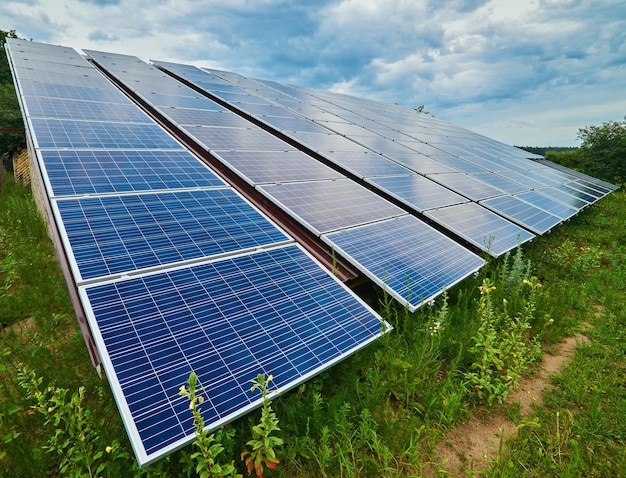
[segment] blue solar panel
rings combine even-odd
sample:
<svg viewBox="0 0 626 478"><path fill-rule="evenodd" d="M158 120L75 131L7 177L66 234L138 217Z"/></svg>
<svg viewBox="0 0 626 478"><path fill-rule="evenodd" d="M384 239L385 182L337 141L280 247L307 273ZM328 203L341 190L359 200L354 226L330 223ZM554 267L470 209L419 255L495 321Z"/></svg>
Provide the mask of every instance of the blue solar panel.
<svg viewBox="0 0 626 478"><path fill-rule="evenodd" d="M382 190L386 191L399 200L420 212L429 209L467 202L466 198L422 176L414 175L409 176L381 177L368 179L368 182L372 183Z"/></svg>
<svg viewBox="0 0 626 478"><path fill-rule="evenodd" d="M103 362L140 464L148 463L192 440L194 436L194 427L187 400L178 395L179 386L185 384L191 370L198 375L204 401L202 411L206 426L214 429L259 405L259 393L250 391L249 381L260 373L273 376L278 391L285 391L333 364L378 337L383 329L380 319L333 277L322 269L295 245L155 274L87 287L81 291L90 305L87 315L103 355Z"/></svg>
<svg viewBox="0 0 626 478"><path fill-rule="evenodd" d="M244 128L229 128L206 126L186 126L184 129L196 140L210 150L232 150L255 151L281 151L293 149L290 145L259 128L248 129Z"/></svg>
<svg viewBox="0 0 626 478"><path fill-rule="evenodd" d="M226 110L221 111L180 108L160 108L161 112L174 122L180 125L194 125L211 126L232 127L245 128L250 126L249 122L233 113Z"/></svg>
<svg viewBox="0 0 626 478"><path fill-rule="evenodd" d="M528 192L516 195L514 196L531 204L564 220L569 218L577 213L577 209L564 205L557 201L536 191L528 191Z"/></svg>
<svg viewBox="0 0 626 478"><path fill-rule="evenodd" d="M286 236L231 189L167 193L93 197L63 200L56 202L63 223L63 227L71 247L80 278L84 280L164 265L178 262L257 248L289 240Z"/></svg>
<svg viewBox="0 0 626 478"><path fill-rule="evenodd" d="M261 186L258 189L316 234L353 226L400 215L406 214L403 210L385 200L363 187L347 179L342 179L331 181L320 181Z"/></svg>
<svg viewBox="0 0 626 478"><path fill-rule="evenodd" d="M563 204L567 205L574 208L578 210L582 209L589 204L585 201L575 197L567 193L554 188L555 187L545 187L547 188L538 189L537 191L544 195L552 198L558 201Z"/></svg>
<svg viewBox="0 0 626 478"><path fill-rule="evenodd" d="M185 150L157 151L114 150L100 151L76 150L41 150L40 154L52 190L50 196L93 194L185 188L223 186L226 184L194 156Z"/></svg>
<svg viewBox="0 0 626 478"><path fill-rule="evenodd" d="M434 174L427 176L431 179L475 201L491 197L500 196L504 193L500 190L495 188L468 175L461 173L445 173L441 174Z"/></svg>
<svg viewBox="0 0 626 478"><path fill-rule="evenodd" d="M471 176L506 193L511 194L520 193L528 190L529 188L499 175L488 172L484 172L482 173L472 173ZM500 173L505 175L507 173Z"/></svg>
<svg viewBox="0 0 626 478"><path fill-rule="evenodd" d="M93 120L97 121L102 120L124 122L149 123L153 121L136 106L129 103L125 104L66 99L39 97L32 97L28 99L27 108L27 115L33 117L64 119L83 120Z"/></svg>
<svg viewBox="0 0 626 478"><path fill-rule="evenodd" d="M376 283L399 301L406 303L411 311L440 294L446 288L450 287L479 269L485 261L458 244L411 215L378 222L325 235L324 239L331 244L340 255L350 258Z"/></svg>
<svg viewBox="0 0 626 478"><path fill-rule="evenodd" d="M307 155L299 151L254 152L238 151L222 151L215 154L227 165L248 182L253 185L268 183L273 183L299 181L306 181L343 178L344 176Z"/></svg>
<svg viewBox="0 0 626 478"><path fill-rule="evenodd" d="M74 86L63 84L59 84L26 80L20 80L20 87L24 95L29 96L43 96L53 98L60 98L90 101L99 101L113 103L124 104L128 102L128 98L122 94L119 90L100 88L96 88L87 86Z"/></svg>
<svg viewBox="0 0 626 478"><path fill-rule="evenodd" d="M517 198L510 196L503 196L485 200L479 203L509 219L538 234L543 234L548 231L553 227L559 224L562 220L558 217L533 206Z"/></svg>
<svg viewBox="0 0 626 478"><path fill-rule="evenodd" d="M182 146L160 127L154 124L118 123L45 119L31 118L32 130L36 137L36 147L60 149L60 148L123 149L182 149Z"/></svg>
<svg viewBox="0 0 626 478"><path fill-rule="evenodd" d="M474 245L496 257L535 237L533 234L483 207L473 202L426 211L426 215L467 240Z"/></svg>
<svg viewBox="0 0 626 478"><path fill-rule="evenodd" d="M412 173L411 171L374 152L360 151L343 151L345 152L337 151L324 154L330 160L344 169L360 177L382 176L401 175L407 175Z"/></svg>
<svg viewBox="0 0 626 478"><path fill-rule="evenodd" d="M456 172L456 170L438 161L416 152L412 152L414 153L402 154L395 153L391 155L386 155L406 167L411 169L414 171L424 175L428 174L439 173Z"/></svg>
<svg viewBox="0 0 626 478"><path fill-rule="evenodd" d="M592 195L586 193L572 186L575 184L571 181L570 183L553 186L552 188L558 191L563 192L576 198L584 201L590 204L596 201L596 197Z"/></svg>

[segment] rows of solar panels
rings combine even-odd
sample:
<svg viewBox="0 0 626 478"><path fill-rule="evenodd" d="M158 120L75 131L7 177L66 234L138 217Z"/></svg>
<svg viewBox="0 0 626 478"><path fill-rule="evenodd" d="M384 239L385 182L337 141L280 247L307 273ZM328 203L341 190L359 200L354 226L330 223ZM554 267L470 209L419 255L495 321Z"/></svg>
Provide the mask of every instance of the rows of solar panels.
<svg viewBox="0 0 626 478"><path fill-rule="evenodd" d="M417 213L421 213L494 256L498 256L533 237L533 233L542 234L615 189L613 185L528 159L540 157L462 129L413 110L333 93L282 85L278 83L251 79L232 73L200 69L184 65L155 61L160 67L192 83L279 132L301 143L346 171L355 175L385 194L396 198Z"/></svg>
<svg viewBox="0 0 626 478"><path fill-rule="evenodd" d="M477 270L484 264L484 260L437 230L366 188L253 123L226 109L156 68L135 57L101 52L86 51L92 59L203 147L298 221L390 294L413 310ZM206 79L223 84L227 83L197 69Z"/></svg>
<svg viewBox="0 0 626 478"><path fill-rule="evenodd" d="M30 140L89 324L138 461L144 465L193 440L194 426L185 398L177 394L192 370L197 373L204 398L203 413L207 427L216 428L260 404L258 394L250 391L249 381L259 374L273 374L279 391L287 390L371 342L388 328L382 319L273 223L178 142L85 59L69 48L8 39L7 50ZM223 109L207 99L179 96L181 102L198 107L203 114L222 113ZM244 132L244 141L257 141L252 133Z"/></svg>

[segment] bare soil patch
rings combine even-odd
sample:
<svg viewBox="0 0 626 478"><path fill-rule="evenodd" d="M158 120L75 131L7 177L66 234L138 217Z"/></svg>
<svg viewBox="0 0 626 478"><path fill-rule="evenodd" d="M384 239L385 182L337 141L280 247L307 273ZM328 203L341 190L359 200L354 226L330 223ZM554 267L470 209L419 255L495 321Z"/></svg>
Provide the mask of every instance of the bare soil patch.
<svg viewBox="0 0 626 478"><path fill-rule="evenodd" d="M517 433L516 423L507 415L507 409L513 406L519 406L520 414L525 415L531 413L535 404L541 404L544 399L544 391L552 387L549 376L559 371L570 363L578 343L587 343L591 341L586 335L576 334L552 348L550 354L545 353L539 369L532 377L522 379L518 388L510 394L505 403L485 416L479 416L450 430L443 440L436 445L433 454L435 466L430 470L425 470L427 476L436 476L437 471L446 471L448 476L467 477L466 470L473 470L476 476L480 476L480 470L487 470L500 451L500 447L505 445L506 440Z"/></svg>

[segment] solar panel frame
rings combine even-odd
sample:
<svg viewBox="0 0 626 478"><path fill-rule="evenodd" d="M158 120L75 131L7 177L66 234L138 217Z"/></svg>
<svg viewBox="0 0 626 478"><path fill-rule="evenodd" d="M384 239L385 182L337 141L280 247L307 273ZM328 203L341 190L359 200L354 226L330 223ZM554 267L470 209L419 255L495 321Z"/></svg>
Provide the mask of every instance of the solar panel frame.
<svg viewBox="0 0 626 478"><path fill-rule="evenodd" d="M486 207L510 220L519 224L537 234L544 234L562 222L560 218L527 203L513 196L500 196L481 201L480 204Z"/></svg>
<svg viewBox="0 0 626 478"><path fill-rule="evenodd" d="M367 189L347 179L337 179L339 180L276 184L259 186L257 189L290 215L295 218L305 227L318 236L325 233L383 219L407 214L404 210L386 201Z"/></svg>
<svg viewBox="0 0 626 478"><path fill-rule="evenodd" d="M445 289L451 287L477 271L484 265L485 261L446 236L410 215L406 215L325 234L321 237L340 255L349 259L359 267L362 272L387 293L406 306L412 312L422 305L437 297ZM403 251L391 258L389 251Z"/></svg>
<svg viewBox="0 0 626 478"><path fill-rule="evenodd" d="M474 202L466 203L425 211L425 215L429 217L495 258L534 238L534 234L514 223L509 221ZM486 230L491 231L488 237L482 232Z"/></svg>
<svg viewBox="0 0 626 478"><path fill-rule="evenodd" d="M374 185L379 189L385 191L397 199L418 212L422 212L429 209L437 208L467 202L467 198L458 194L451 190L423 176L417 175L412 175L408 176L380 177L369 178L365 181Z"/></svg>
<svg viewBox="0 0 626 478"><path fill-rule="evenodd" d="M274 152L258 151L220 151L214 153L222 162L234 171L242 178L251 185L274 184L288 182L311 181L345 178L342 174L335 171L331 168L315 160L309 156L299 151L278 151Z"/></svg>
<svg viewBox="0 0 626 478"><path fill-rule="evenodd" d="M107 277L140 272L173 264L249 251L292 241L257 209L248 203L233 189L217 189L99 196L63 199L53 202L53 210L57 216L60 232L67 249L71 251L70 260L77 283Z"/></svg>
<svg viewBox="0 0 626 478"><path fill-rule="evenodd" d="M34 118L28 118L29 130L34 132L33 142L36 148L41 149L47 148L56 149L118 149L183 149L180 143L167 133L161 127L154 123L121 123L97 121L81 121Z"/></svg>
<svg viewBox="0 0 626 478"><path fill-rule="evenodd" d="M37 150L37 156L50 197L95 194L118 193L170 189L225 187L226 183L202 162L186 150L156 150L142 151L117 149L119 150Z"/></svg>

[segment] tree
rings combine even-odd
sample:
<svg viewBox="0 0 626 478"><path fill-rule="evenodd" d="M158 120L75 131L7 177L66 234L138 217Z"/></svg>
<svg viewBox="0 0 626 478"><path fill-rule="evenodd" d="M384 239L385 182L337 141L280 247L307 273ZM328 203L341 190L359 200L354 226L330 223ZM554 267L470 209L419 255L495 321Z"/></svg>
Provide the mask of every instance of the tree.
<svg viewBox="0 0 626 478"><path fill-rule="evenodd" d="M17 38L15 30L6 31L0 30L0 167L3 167L3 160L6 153L12 148L25 141L24 133L19 130L23 129L24 125L16 94L8 64L4 47L6 37Z"/></svg>
<svg viewBox="0 0 626 478"><path fill-rule="evenodd" d="M626 184L626 116L622 122L612 121L606 122L599 126L589 126L579 129L577 137L582 141L580 152L584 166L584 172L598 178L618 184Z"/></svg>

